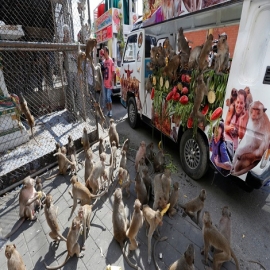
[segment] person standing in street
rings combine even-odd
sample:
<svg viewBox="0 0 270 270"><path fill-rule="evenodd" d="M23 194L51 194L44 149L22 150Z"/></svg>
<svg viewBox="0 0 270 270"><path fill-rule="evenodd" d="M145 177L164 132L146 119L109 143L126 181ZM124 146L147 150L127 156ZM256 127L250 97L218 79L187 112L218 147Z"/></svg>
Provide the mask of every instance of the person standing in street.
<svg viewBox="0 0 270 270"><path fill-rule="evenodd" d="M112 116L112 92L114 76L115 70L114 63L112 59L109 55L109 50L107 46L105 46L104 49L104 59L105 57L104 64L104 70L103 74L104 84L105 95L106 105L108 112L107 111L107 116L111 118Z"/></svg>

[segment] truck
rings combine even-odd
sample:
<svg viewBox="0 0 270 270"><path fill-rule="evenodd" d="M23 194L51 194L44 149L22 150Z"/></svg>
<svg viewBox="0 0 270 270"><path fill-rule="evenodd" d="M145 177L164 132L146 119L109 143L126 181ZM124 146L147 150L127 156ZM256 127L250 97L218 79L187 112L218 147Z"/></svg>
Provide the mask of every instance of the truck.
<svg viewBox="0 0 270 270"><path fill-rule="evenodd" d="M146 2L143 20L135 25L127 38L122 58L120 75L121 91L121 103L127 109L129 125L135 129L142 120L175 142L179 149L181 165L186 174L195 180L202 179L211 163L222 176L234 176L244 181L244 185L252 190L269 184L270 178L270 109L270 78L270 37L267 28L270 22L270 4L268 0L227 0L205 1L188 1L168 1L168 5L150 5L153 1Z"/></svg>

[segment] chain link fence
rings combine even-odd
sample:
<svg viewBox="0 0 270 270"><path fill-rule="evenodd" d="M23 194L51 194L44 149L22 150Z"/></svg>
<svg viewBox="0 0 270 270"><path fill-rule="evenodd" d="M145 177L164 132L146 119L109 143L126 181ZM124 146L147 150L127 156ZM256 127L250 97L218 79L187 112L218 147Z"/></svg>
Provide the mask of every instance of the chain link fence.
<svg viewBox="0 0 270 270"><path fill-rule="evenodd" d="M83 43L89 36L89 30L84 18L86 9L85 0L76 1L66 0L0 0L0 190L5 188L31 174L38 171L56 160L53 156L56 142L63 146L67 144L69 134L73 139L78 149L82 147L80 140L84 127L86 127L91 143L98 140L98 129L95 112L93 106L93 100L97 99L97 94L91 95L89 94L87 65L83 65L83 74L78 73L77 67L78 45L73 37L78 34ZM27 103L29 114L21 106L24 99ZM86 46L81 45L81 50ZM34 117L34 126L32 122Z"/></svg>

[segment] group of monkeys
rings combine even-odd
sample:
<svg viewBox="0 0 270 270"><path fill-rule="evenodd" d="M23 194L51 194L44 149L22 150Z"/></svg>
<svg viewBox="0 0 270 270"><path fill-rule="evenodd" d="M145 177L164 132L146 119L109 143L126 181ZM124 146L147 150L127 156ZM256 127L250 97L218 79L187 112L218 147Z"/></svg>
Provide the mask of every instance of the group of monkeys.
<svg viewBox="0 0 270 270"><path fill-rule="evenodd" d="M76 175L78 162L76 156L76 148L70 135L69 137L67 147L56 145L56 152L59 168L58 174L66 174L68 164L73 174L70 181L72 186L69 193L73 199L73 206L68 220L70 220L76 208L78 199L81 205L78 210L77 215L72 221L67 237L62 236L57 219L58 207L54 206L52 195L43 193L41 180L38 176L37 180L27 177L24 181L24 187L20 190L19 201L21 223L4 238L9 238L26 219L36 220L35 208L43 206L47 223L51 230L49 235L58 245L61 240L66 242L67 252L66 258L62 264L57 266L47 266L44 262L46 269L57 269L63 267L71 256L82 257L87 235L90 229L90 220L94 204L92 200L105 194L111 185L114 192L114 197L112 218L114 239L119 243L124 257L129 265L135 269L140 269L139 265L131 263L125 252L129 238L129 252L138 248L137 235L144 222L148 239L148 263L151 264L151 247L152 237L156 231L157 239L154 245L154 252L157 243L168 238L159 236L158 227L162 225L163 215L167 212L171 219L176 213L179 205L185 213L200 226L200 214L203 208L206 197L206 192L203 188L197 197L184 204L179 204L179 182L172 183L171 171L165 168L163 151L160 146L159 153L154 153L154 143L147 144L142 140L136 154L135 161L136 179L131 181L127 167L127 154L129 150L129 138L120 146L119 137L114 120L110 118L110 126L108 131L110 147L110 164L106 164L106 157L104 139L100 138L99 145L99 162L93 163L93 155L86 129L84 128L81 141L83 146L85 157L85 183L79 182ZM204 245L203 251L205 258L204 263L208 264L208 254L210 246L214 248L213 265L214 270L220 269L222 263L229 260L233 257L236 263L237 270L239 267L238 261L230 246L231 230L230 212L228 207L224 207L218 228L213 226L209 212L204 212L202 230ZM183 256L169 267L170 270L182 270L195 269L194 264L195 253L193 243L189 245ZM9 270L25 269L22 259L14 244L6 245L5 253ZM135 182L136 197L131 221L129 223L125 209L122 190L126 190L128 197L130 193L130 184ZM118 148L121 152L121 156L118 171L118 182L114 179L114 172L117 167ZM148 170L149 165L153 167L154 171L159 173L152 178ZM79 236L83 230L83 244L82 249L78 242ZM154 198L153 207L148 206L153 192ZM159 155L162 164L159 168L157 159ZM158 265L154 255L155 268L160 269ZM116 188L118 183L120 187Z"/></svg>

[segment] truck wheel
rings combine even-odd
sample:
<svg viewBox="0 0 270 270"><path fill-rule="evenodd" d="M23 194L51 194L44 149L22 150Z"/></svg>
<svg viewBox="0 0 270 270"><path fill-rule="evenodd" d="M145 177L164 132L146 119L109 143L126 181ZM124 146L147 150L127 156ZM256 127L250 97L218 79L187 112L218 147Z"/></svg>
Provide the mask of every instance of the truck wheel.
<svg viewBox="0 0 270 270"><path fill-rule="evenodd" d="M136 102L134 97L130 97L128 100L128 116L130 127L134 129L138 127L139 123L138 111L137 110Z"/></svg>
<svg viewBox="0 0 270 270"><path fill-rule="evenodd" d="M181 139L180 144L180 159L183 169L191 178L195 180L199 180L206 173L208 169L208 158L209 148L200 132L198 132L196 138L193 138L193 130L188 128L184 133Z"/></svg>

